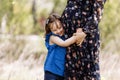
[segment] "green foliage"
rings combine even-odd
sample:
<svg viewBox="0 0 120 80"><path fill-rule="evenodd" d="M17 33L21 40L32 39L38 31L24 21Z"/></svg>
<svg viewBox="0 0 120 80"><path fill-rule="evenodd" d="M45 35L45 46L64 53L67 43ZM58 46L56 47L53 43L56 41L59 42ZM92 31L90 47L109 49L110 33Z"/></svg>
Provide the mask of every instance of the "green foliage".
<svg viewBox="0 0 120 80"><path fill-rule="evenodd" d="M6 15L7 16L6 21L7 22L5 28L6 26L6 30L7 32L5 33L10 33L15 35L22 34L41 34L39 33L43 32L44 28L44 23L45 19L50 13L54 11L60 13L62 13L62 9L63 10L65 5L65 1L63 0L50 0L52 1L45 0L41 1L33 0L32 1L26 0L0 0L0 24L4 23L3 22L3 17ZM32 11L33 7L33 1L35 1L35 3L34 7L35 11ZM34 23L34 18L36 18L37 23ZM32 13L34 12L35 14Z"/></svg>
<svg viewBox="0 0 120 80"><path fill-rule="evenodd" d="M67 0L41 0L43 1L35 0L4 0L0 0L0 24L1 24L3 23L3 18L5 15L7 16L6 21L6 33L10 33L15 35L22 34L43 34L44 30L45 19L46 19L51 12L56 12L60 14L62 14L63 11L66 5ZM101 37L102 43L102 47L103 49L105 45L108 44L111 39L114 39L114 36L117 34L119 37L120 33L118 30L119 30L120 22L120 7L120 1L118 0L107 0L106 4L105 5L103 17L100 24ZM33 5L33 1L35 1L35 16L32 12ZM35 25L34 20L34 15L38 23L36 23ZM0 30L2 26L0 25Z"/></svg>
<svg viewBox="0 0 120 80"><path fill-rule="evenodd" d="M63 11L66 4L65 4L67 0L51 0L55 3L54 4L53 12L59 12L57 13L62 14L62 10Z"/></svg>
<svg viewBox="0 0 120 80"><path fill-rule="evenodd" d="M104 48L105 45L109 43L110 40L113 40L115 35L116 35L120 36L120 34L118 30L119 28L120 30L119 25L120 27L120 14L119 16L120 12L120 7L119 9L120 5L119 6L120 2L120 1L116 0L108 0L105 5L103 17L103 19L102 19L100 24L101 36L102 42L105 44L102 44L102 48Z"/></svg>

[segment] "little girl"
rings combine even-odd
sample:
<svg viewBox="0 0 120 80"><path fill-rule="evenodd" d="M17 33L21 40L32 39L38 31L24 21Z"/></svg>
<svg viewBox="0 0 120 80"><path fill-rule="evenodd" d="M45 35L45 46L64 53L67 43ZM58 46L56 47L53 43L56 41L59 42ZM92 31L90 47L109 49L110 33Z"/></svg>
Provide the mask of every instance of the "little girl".
<svg viewBox="0 0 120 80"><path fill-rule="evenodd" d="M80 30L78 31L79 33L75 33L77 34L71 37L66 40L65 41L64 34L64 30L62 25L59 19L60 19L60 16L56 15L58 14L53 14L51 15L50 15L46 21L45 30L45 44L48 50L48 52L44 66L45 75L44 76L44 80L64 80L64 71L65 59L66 49L65 47L69 46L74 43L78 41L79 38L80 43L82 42L86 35L86 34L81 31L80 33Z"/></svg>

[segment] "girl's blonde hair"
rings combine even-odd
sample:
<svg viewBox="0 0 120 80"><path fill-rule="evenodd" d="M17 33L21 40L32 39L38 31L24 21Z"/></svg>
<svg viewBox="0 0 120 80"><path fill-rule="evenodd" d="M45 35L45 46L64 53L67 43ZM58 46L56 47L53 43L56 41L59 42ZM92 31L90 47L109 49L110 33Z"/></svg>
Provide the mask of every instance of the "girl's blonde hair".
<svg viewBox="0 0 120 80"><path fill-rule="evenodd" d="M53 14L49 14L51 15L47 18L45 26L45 35L49 34L51 31L50 27L55 23L56 25L56 21L60 21L60 16L58 14L54 13L51 13Z"/></svg>

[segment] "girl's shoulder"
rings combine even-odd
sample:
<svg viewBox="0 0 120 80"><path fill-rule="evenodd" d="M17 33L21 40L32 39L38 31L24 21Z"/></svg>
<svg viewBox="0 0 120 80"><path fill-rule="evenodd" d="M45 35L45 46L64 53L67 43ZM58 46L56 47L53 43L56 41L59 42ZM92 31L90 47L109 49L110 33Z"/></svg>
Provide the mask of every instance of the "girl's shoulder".
<svg viewBox="0 0 120 80"><path fill-rule="evenodd" d="M54 37L62 37L58 35L51 32L45 36L45 41L48 42L49 42L51 36Z"/></svg>
<svg viewBox="0 0 120 80"><path fill-rule="evenodd" d="M55 39L59 39L59 38L63 40L65 40L64 34L63 36L61 36L57 34L51 33L51 36L49 36Z"/></svg>
<svg viewBox="0 0 120 80"><path fill-rule="evenodd" d="M45 36L45 44L48 49L51 47L52 48L56 47L54 46L56 45L50 45L50 39L53 34L53 33L50 32L50 33Z"/></svg>
<svg viewBox="0 0 120 80"><path fill-rule="evenodd" d="M49 42L50 37L52 33L50 33L46 35L45 38L45 42Z"/></svg>
<svg viewBox="0 0 120 80"><path fill-rule="evenodd" d="M52 36L55 36L60 37L58 34L51 33Z"/></svg>

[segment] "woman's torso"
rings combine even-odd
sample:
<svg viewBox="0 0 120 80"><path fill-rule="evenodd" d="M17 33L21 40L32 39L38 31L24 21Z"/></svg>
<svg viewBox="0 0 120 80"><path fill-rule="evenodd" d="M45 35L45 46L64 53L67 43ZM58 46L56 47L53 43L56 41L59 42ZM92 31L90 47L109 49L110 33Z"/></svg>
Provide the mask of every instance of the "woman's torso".
<svg viewBox="0 0 120 80"><path fill-rule="evenodd" d="M65 15L62 15L62 19L64 18L63 22L62 20L63 24L65 30L65 34L69 34L69 36L67 38L71 36L72 36L73 33L75 33L77 28L81 28L85 27L85 26L87 22L86 22L88 18L92 15L93 0L68 0L67 3L66 7L63 13Z"/></svg>

